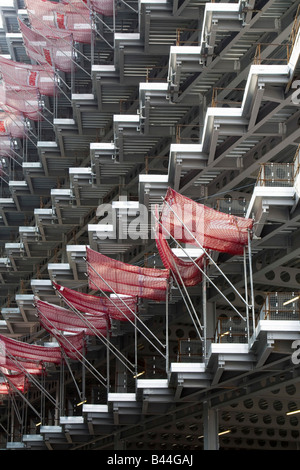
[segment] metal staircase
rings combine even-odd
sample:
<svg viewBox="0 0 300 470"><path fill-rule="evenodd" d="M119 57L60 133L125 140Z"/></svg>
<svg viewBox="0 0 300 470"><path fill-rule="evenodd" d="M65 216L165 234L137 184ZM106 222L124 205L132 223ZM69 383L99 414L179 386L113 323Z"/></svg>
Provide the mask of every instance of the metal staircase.
<svg viewBox="0 0 300 470"><path fill-rule="evenodd" d="M251 257L254 277L247 280L254 290L253 324L245 334L245 325L209 282L187 290L200 318L204 318L204 300L207 313L205 345L200 341L178 288L173 284L168 307L168 332L165 324L166 304L140 300L139 316L168 349L168 363L131 325L112 322L111 342L131 360L136 355L137 375L129 374L97 339L89 340L87 358L107 379L106 387L98 384L93 375L72 363L74 377L86 390L84 402L80 404L73 378L68 369L50 368L44 386L57 402L57 409L38 391L30 391L26 397L31 405L42 410L42 423L29 406L27 423L19 422L11 401L4 397L0 404L0 423L9 435L1 434L0 447L6 449L64 450L117 449L120 445L129 450L203 450L206 433L218 434L220 449L298 449L300 436L297 415L286 414L299 409L299 365L292 358L294 341L300 340L299 303L295 306L294 315L284 308L279 317L264 317L261 313L270 292L293 297L299 292L299 229L298 184L299 104L293 101L292 81L298 76L300 50L297 5L294 1L260 0L247 2L149 1L114 2L117 14L112 18L99 17L96 21L97 32L94 46L78 44L76 73L61 75L61 95L46 102L54 115L39 123L30 123L30 139L13 143L23 165L10 160L9 181L1 180L0 212L0 291L1 305L0 332L13 338L42 343L49 340L38 322L33 305L34 296L59 306L63 303L52 287L52 281L83 292L88 292L85 260L86 246L121 261L142 266L162 267L153 236L150 209L160 204L169 186L200 203L226 211L219 198L243 198L245 215L255 220ZM0 6L3 24L0 34L0 53L14 60L28 61L17 25L17 15L26 19L27 13L22 0L14 0L13 6ZM214 253L213 259L241 294L245 296L244 263L242 257ZM211 262L208 267L208 276L241 313L245 315L245 305ZM140 213L143 205L149 212L138 239L130 237L130 224ZM205 417L207 405L219 415L208 432ZM112 221L104 219L106 207L111 209ZM295 37L290 45L291 30Z"/></svg>

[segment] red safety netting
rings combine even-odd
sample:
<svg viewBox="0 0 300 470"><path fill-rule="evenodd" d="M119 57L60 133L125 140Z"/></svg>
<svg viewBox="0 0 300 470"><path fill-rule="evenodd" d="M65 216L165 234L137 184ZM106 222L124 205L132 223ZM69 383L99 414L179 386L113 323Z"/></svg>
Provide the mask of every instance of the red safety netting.
<svg viewBox="0 0 300 470"><path fill-rule="evenodd" d="M0 383L0 394L9 395L7 394L13 393L17 393L15 389L16 389L23 393L27 391L29 387L29 384L27 379L25 375L21 373L22 374L4 374L5 376ZM7 380L4 379L6 378Z"/></svg>
<svg viewBox="0 0 300 470"><path fill-rule="evenodd" d="M25 89L33 90L37 89L41 95L52 96L55 94L56 90L55 74L54 73L53 68L47 65L42 66L16 62L2 57L0 57L0 71L5 84L12 86L21 87Z"/></svg>
<svg viewBox="0 0 300 470"><path fill-rule="evenodd" d="M1 112L0 110L0 136L9 136L17 138L22 138L26 136L26 130L24 118L22 114L16 114Z"/></svg>
<svg viewBox="0 0 300 470"><path fill-rule="evenodd" d="M34 375L38 375L42 374L45 369L43 364L38 361L26 361L22 359L17 359L11 358L4 354L2 355L0 349L0 366L4 367L11 371L28 373Z"/></svg>
<svg viewBox="0 0 300 470"><path fill-rule="evenodd" d="M11 139L6 136L0 136L0 156L8 156L12 155L13 151L12 146ZM1 166L1 170L3 174L3 170Z"/></svg>
<svg viewBox="0 0 300 470"><path fill-rule="evenodd" d="M87 311L96 315L99 314L107 314L110 319L123 321L130 320L134 320L134 315L132 312L136 313L138 300L136 296L123 297L122 300L114 296L112 301L105 297L101 297L78 292L66 287L60 285L53 282L53 286L66 301L76 309L81 312L85 312Z"/></svg>
<svg viewBox="0 0 300 470"><path fill-rule="evenodd" d="M63 3L71 5L76 9L77 5L82 8L82 5L85 4L86 8L90 8L92 10L97 13L99 13L105 16L112 16L113 14L113 6L114 0L63 0L62 4Z"/></svg>
<svg viewBox="0 0 300 470"><path fill-rule="evenodd" d="M84 3L80 4L77 1L76 7L69 4L60 3L43 0L25 0L25 4L28 12L28 16L32 27L35 31L39 32L45 36L51 38L61 38L61 33L65 34L66 33L72 34L74 41L81 43L91 43L92 37L92 27L91 23L90 12Z"/></svg>
<svg viewBox="0 0 300 470"><path fill-rule="evenodd" d="M193 238L194 236L199 243L203 248L234 254L242 254L244 247L248 242L248 231L252 229L253 225L253 220L235 216L220 212L198 203L178 193L171 188L169 188L166 194L162 210L161 219L162 224L175 239L181 242L186 243L197 244Z"/></svg>
<svg viewBox="0 0 300 470"><path fill-rule="evenodd" d="M175 277L179 284L187 286L194 286L202 281L202 273L192 261L183 260L175 255L172 250L168 242L163 233L163 229L156 223L156 244L162 261L164 266L171 271L173 276ZM204 264L204 254L193 261L203 270Z"/></svg>
<svg viewBox="0 0 300 470"><path fill-rule="evenodd" d="M26 26L23 22L19 20L20 30L22 34L25 48L28 56L40 65L49 66L64 72L71 72L72 68L73 38L70 33L62 34L60 38L47 38L38 32L33 30Z"/></svg>
<svg viewBox="0 0 300 470"><path fill-rule="evenodd" d="M83 332L87 335L93 336L99 334L106 335L108 330L108 318L106 314L98 315L83 313L79 314L59 306L48 303L37 299L35 303L37 310L40 323L48 330L50 329L54 331L57 330L63 332L76 333Z"/></svg>
<svg viewBox="0 0 300 470"><path fill-rule="evenodd" d="M142 298L147 298L160 301L166 299L166 295L170 273L167 269L163 269L146 268L127 264L110 258L87 247L87 268L89 283L89 287L93 289L97 288L102 291L115 292L118 294L131 295L135 295Z"/></svg>
<svg viewBox="0 0 300 470"><path fill-rule="evenodd" d="M55 332L55 337L68 357L71 359L77 360L81 358L85 354L86 350L85 337L85 332L80 332L73 335L62 334L58 336ZM53 329L51 334L54 334Z"/></svg>
<svg viewBox="0 0 300 470"><path fill-rule="evenodd" d="M91 2L91 6L94 11L102 14L105 16L112 16L113 14L113 4L114 0L90 0Z"/></svg>
<svg viewBox="0 0 300 470"><path fill-rule="evenodd" d="M69 359L80 360L86 351L85 337L85 333L82 331L78 333L67 333L58 331L45 320L42 325L46 331L52 335L56 340L59 344L61 348Z"/></svg>
<svg viewBox="0 0 300 470"><path fill-rule="evenodd" d="M54 363L58 364L61 360L61 351L60 347L54 346L43 346L32 344L30 344L0 335L0 347L2 354L6 354L9 358L14 357L18 359L24 359L29 361L33 361Z"/></svg>
<svg viewBox="0 0 300 470"><path fill-rule="evenodd" d="M15 113L16 111L23 114L23 116L35 121L42 120L39 96L38 91L36 90L23 89L22 87L12 87L9 85L7 85L2 82L0 85L0 106L2 110L8 113Z"/></svg>

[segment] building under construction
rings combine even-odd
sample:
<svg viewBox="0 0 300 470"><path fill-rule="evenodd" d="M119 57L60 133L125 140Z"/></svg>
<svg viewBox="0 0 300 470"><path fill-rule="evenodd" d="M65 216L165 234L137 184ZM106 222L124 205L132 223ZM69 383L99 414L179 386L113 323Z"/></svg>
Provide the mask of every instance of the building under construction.
<svg viewBox="0 0 300 470"><path fill-rule="evenodd" d="M299 0L243 0L229 1L183 0L0 0L0 450L105 450L194 452L204 450L296 450L300 448L300 174L300 15Z"/></svg>

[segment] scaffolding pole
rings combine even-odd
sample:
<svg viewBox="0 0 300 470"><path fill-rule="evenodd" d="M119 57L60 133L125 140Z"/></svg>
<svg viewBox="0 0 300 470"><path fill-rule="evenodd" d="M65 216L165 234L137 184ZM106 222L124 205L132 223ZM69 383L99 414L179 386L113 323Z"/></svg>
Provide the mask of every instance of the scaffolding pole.
<svg viewBox="0 0 300 470"><path fill-rule="evenodd" d="M160 342L160 341L151 331L144 323L143 321L136 316L135 312L133 312L123 300L107 282L103 278L91 265L87 260L86 258L83 258L91 269L92 269L99 278L104 282L111 292L113 292L118 298L134 316L134 318L137 318L145 328L158 342L163 348L167 347ZM108 297L102 289L101 289L91 280L97 289L101 291L113 304L119 311L123 314L123 313L116 305L109 296ZM139 331L161 355L165 358L165 356L147 337L140 329ZM134 324L127 316L126 318L134 325Z"/></svg>
<svg viewBox="0 0 300 470"><path fill-rule="evenodd" d="M203 271L200 267L193 259L184 248L171 234L163 225L163 228L165 231L185 254L200 271L205 277L215 288L224 299L228 302L231 307L243 320L243 321L247 321L246 320L241 314L227 298L223 293L215 284L209 277L206 272Z"/></svg>
<svg viewBox="0 0 300 470"><path fill-rule="evenodd" d="M42 317L45 318L46 321L50 323L50 325L54 328L54 332L53 330L51 330L51 334L56 338L59 344L58 335L60 335L60 339L63 338L63 340L74 348L79 357L77 357L77 358L82 365L83 360L85 357L78 349L74 347L70 341L68 341L67 337L63 335L61 335L61 332L53 325L51 321L46 318L41 312L39 312ZM85 364L89 364L85 366L93 376L94 375L103 386L106 387L105 383L102 381L106 382L106 378L98 371L94 367L91 363L86 360L84 362ZM91 371L93 370L97 373L98 377ZM56 330L57 333L55 335Z"/></svg>
<svg viewBox="0 0 300 470"><path fill-rule="evenodd" d="M250 231L248 231L248 249L249 269L250 280L251 298L251 311L252 315L253 331L253 335L255 335L255 304L254 293L253 280L252 261L252 255L251 244Z"/></svg>
<svg viewBox="0 0 300 470"><path fill-rule="evenodd" d="M175 265L176 271L186 295L189 300L191 307L196 318L198 323L199 323L200 330L203 329L203 328L196 312L193 304L184 282L176 264ZM187 304L184 296L182 292L173 270L171 269L172 274L178 288L187 308L194 325L198 335L202 341L202 336L196 325L195 321L191 312L190 309ZM164 228L161 222L157 219L155 215L154 216L155 218L158 223Z"/></svg>
<svg viewBox="0 0 300 470"><path fill-rule="evenodd" d="M206 362L207 356L207 290L206 277L204 276L202 280L202 302L203 314L204 334L204 352L203 350L204 355L204 359ZM204 263L204 271L206 274L206 263Z"/></svg>
<svg viewBox="0 0 300 470"><path fill-rule="evenodd" d="M35 413L39 418L40 419L41 419L41 415L38 412L28 400L14 384L3 374L1 370L0 371L1 375L2 375L12 388L14 390L18 393L18 394L27 404Z"/></svg>
<svg viewBox="0 0 300 470"><path fill-rule="evenodd" d="M182 225L185 228L196 243L203 251L209 259L229 284L244 303L246 303L245 299L243 297L238 291L232 283L221 269L209 254L206 249L205 249L191 232L184 222L183 222L165 199L162 196L162 198L164 202L170 209Z"/></svg>
<svg viewBox="0 0 300 470"><path fill-rule="evenodd" d="M128 362L131 367L133 368L136 366L130 362L120 351L118 351L116 347L110 342L108 338L98 334L98 330L89 322L86 316L85 316L74 307L71 302L70 302L58 291L57 291L59 296L64 300L64 301L80 319L84 322L87 327L91 329L95 334L96 337L116 356L131 373L133 373L133 371L129 366L124 363L118 354L120 354L124 360ZM107 322L107 331L108 329L108 320Z"/></svg>

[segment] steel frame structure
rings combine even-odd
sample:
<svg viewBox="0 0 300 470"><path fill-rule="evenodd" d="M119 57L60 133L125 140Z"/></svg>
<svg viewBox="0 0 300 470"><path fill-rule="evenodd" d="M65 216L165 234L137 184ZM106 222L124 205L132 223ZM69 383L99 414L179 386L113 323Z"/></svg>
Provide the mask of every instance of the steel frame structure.
<svg viewBox="0 0 300 470"><path fill-rule="evenodd" d="M253 238L249 247L249 257L212 253L202 284L186 290L184 297L175 282L167 303L140 300L139 317L167 348L167 357L160 356L140 332L127 322L113 323L111 345L136 366L134 377L97 337L89 342L88 362L110 380L108 391L86 368L71 362L60 368L51 367L38 386L34 382L24 402L19 394L0 401L0 447L8 449L67 450L113 449L140 450L269 449L299 449L300 433L298 415L291 412L299 410L299 363L295 348L300 337L300 308L283 309L283 315L264 318L259 315L271 293L288 300L299 293L300 226L298 164L300 137L300 114L298 86L300 45L298 3L291 0L258 0L227 2L152 0L115 1L115 14L108 18L98 15L95 19L96 37L92 45L78 44L73 74L58 73L60 93L57 97L43 97L45 119L37 124L28 120L28 139L13 139L13 158L4 157L0 188L0 333L31 342L48 340L36 317L33 297L62 306L52 281L87 293L86 246L124 262L142 266L162 267L152 234L152 207L160 205L169 186L190 198L226 212L254 218ZM9 6L0 6L3 25L0 31L0 54L15 61L29 63L16 18L28 19L23 0L13 0ZM198 341L196 328L189 313L190 300L204 328L205 343ZM140 226L140 238L129 236L142 207L148 208L148 218ZM280 165L280 172L261 182L261 165ZM252 321L245 332L235 311L248 318L247 307L252 306ZM189 247L182 246L183 254L189 258ZM293 167L293 177L282 175ZM105 218L109 208L113 219ZM26 421L19 413L26 409Z"/></svg>

